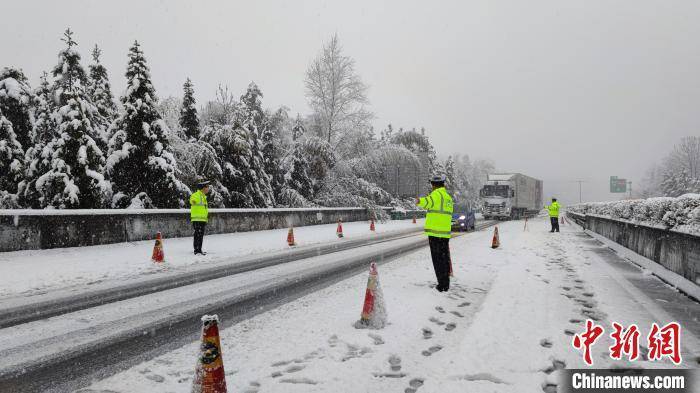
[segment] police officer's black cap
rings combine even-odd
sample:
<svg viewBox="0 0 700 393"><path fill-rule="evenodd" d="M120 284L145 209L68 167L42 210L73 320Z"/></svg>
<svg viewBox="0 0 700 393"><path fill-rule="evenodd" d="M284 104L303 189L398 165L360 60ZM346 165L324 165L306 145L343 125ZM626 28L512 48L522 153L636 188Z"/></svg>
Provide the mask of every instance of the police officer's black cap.
<svg viewBox="0 0 700 393"><path fill-rule="evenodd" d="M438 174L431 177L430 182L432 184L444 184L446 181L446 176L443 174Z"/></svg>
<svg viewBox="0 0 700 393"><path fill-rule="evenodd" d="M201 189L205 187L206 186L210 185L212 183L209 181L202 181L197 184L198 189Z"/></svg>

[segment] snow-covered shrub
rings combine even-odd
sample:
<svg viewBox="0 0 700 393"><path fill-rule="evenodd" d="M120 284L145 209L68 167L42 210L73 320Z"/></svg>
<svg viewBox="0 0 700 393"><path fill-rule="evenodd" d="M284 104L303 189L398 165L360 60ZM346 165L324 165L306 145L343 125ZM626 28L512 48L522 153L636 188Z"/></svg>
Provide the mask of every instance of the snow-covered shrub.
<svg viewBox="0 0 700 393"><path fill-rule="evenodd" d="M0 209L16 209L20 208L17 195L16 194L12 194L4 190L0 190Z"/></svg>
<svg viewBox="0 0 700 393"><path fill-rule="evenodd" d="M577 213L605 216L615 219L621 219L651 225L662 226L669 229L674 229L689 232L700 232L700 194L686 194L676 198L664 197L606 202L586 203L569 206L568 210Z"/></svg>
<svg viewBox="0 0 700 393"><path fill-rule="evenodd" d="M141 192L131 199L130 204L125 208L130 209L150 209L155 207L152 201L149 197L145 192Z"/></svg>

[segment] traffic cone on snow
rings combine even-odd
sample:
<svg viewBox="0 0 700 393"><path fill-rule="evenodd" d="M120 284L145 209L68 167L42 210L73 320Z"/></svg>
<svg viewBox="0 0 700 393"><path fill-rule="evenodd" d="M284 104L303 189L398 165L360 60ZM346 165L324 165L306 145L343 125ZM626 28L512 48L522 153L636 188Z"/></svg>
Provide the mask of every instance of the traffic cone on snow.
<svg viewBox="0 0 700 393"><path fill-rule="evenodd" d="M412 223L415 224L416 224L416 217L414 213L412 220Z"/></svg>
<svg viewBox="0 0 700 393"><path fill-rule="evenodd" d="M161 263L164 262L164 254L162 240L161 232L157 232L154 246L152 254L152 261L157 263Z"/></svg>
<svg viewBox="0 0 700 393"><path fill-rule="evenodd" d="M290 246L294 246L296 245L294 236L293 227L290 227L288 232L287 241L288 245Z"/></svg>
<svg viewBox="0 0 700 393"><path fill-rule="evenodd" d="M366 328L368 327L378 329L385 327L386 321L386 309L384 304L383 295L378 278L378 273L376 263L372 262L370 265L370 269L363 307L360 320L356 322L355 327L358 328Z"/></svg>
<svg viewBox="0 0 700 393"><path fill-rule="evenodd" d="M343 233L342 222L339 218L338 222L337 231L336 229L336 234L338 238L342 238L344 237Z"/></svg>
<svg viewBox="0 0 700 393"><path fill-rule="evenodd" d="M206 315L201 318L203 323L202 334L202 341L200 347L200 351L196 367L192 390L193 393L227 393L223 361L218 326L218 315Z"/></svg>
<svg viewBox="0 0 700 393"><path fill-rule="evenodd" d="M495 227L494 233L492 241L492 246L490 246L494 249L498 248L500 246L500 242L499 237L498 227Z"/></svg>
<svg viewBox="0 0 700 393"><path fill-rule="evenodd" d="M565 222L563 215L560 220L560 222L562 225L566 223Z"/></svg>
<svg viewBox="0 0 700 393"><path fill-rule="evenodd" d="M370 231L374 232L375 230L375 226L374 219L371 219L370 224Z"/></svg>

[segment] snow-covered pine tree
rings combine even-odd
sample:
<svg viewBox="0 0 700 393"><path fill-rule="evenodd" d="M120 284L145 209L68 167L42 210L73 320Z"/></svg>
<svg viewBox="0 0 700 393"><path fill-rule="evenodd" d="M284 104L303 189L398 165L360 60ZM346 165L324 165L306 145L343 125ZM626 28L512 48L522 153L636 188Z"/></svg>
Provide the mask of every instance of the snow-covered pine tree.
<svg viewBox="0 0 700 393"><path fill-rule="evenodd" d="M183 85L184 94L180 112L179 123L184 133L190 140L195 139L199 139L200 135L200 130L199 119L196 107L196 101L194 97L194 92L193 85L189 77Z"/></svg>
<svg viewBox="0 0 700 393"><path fill-rule="evenodd" d="M13 129L12 123L5 117L1 109L0 112L0 192L11 194L16 194L17 190L17 185L23 176L23 154L22 147Z"/></svg>
<svg viewBox="0 0 700 393"><path fill-rule="evenodd" d="M445 185L447 190L452 194L456 191L455 186L456 175L455 170L455 163L451 154L446 160L444 164L444 173L446 177L446 181Z"/></svg>
<svg viewBox="0 0 700 393"><path fill-rule="evenodd" d="M302 120L300 114L297 114L297 116L294 125L291 130L292 134L292 140L295 141L302 137L305 133L306 131Z"/></svg>
<svg viewBox="0 0 700 393"><path fill-rule="evenodd" d="M33 99L33 94L27 78L21 70L16 68L6 67L0 70L0 109L3 113L6 119L11 123L18 142L19 142L24 150L31 144L32 137L31 134L32 127L31 109L31 103Z"/></svg>
<svg viewBox="0 0 700 393"><path fill-rule="evenodd" d="M262 93L255 83L251 82L248 87L245 94L241 96L241 104L237 116L238 127L242 127L249 140L250 150L250 156L248 160L250 171L242 173L248 184L247 189L256 207L271 207L275 205L275 200L271 175L266 171L278 164L274 160L274 135L269 131L266 117L262 107ZM271 161L266 165L266 152L269 156Z"/></svg>
<svg viewBox="0 0 700 393"><path fill-rule="evenodd" d="M32 132L33 140L33 144L26 149L25 156L25 178L19 185L20 200L22 205L30 208L42 208L42 200L40 191L36 187L36 180L42 175L50 171L51 161L50 151L45 149L48 144L56 137L55 130L56 126L51 116L55 108L51 87L48 80L48 73L44 72L41 77L41 81L39 86L34 93L34 123Z"/></svg>
<svg viewBox="0 0 700 393"><path fill-rule="evenodd" d="M265 171L270 178L271 185L275 199L275 204L279 203L275 197L282 191L284 184L284 172L281 167L281 161L285 146L289 144L289 121L288 108L283 106L274 111L266 111L265 118L266 116L265 128L262 136L264 165Z"/></svg>
<svg viewBox="0 0 700 393"><path fill-rule="evenodd" d="M113 128L113 134L109 142L109 154L106 167L112 181L114 194L111 206L122 208L130 206L133 202L135 206L139 205L138 201L149 201L146 207L171 208L184 207L187 194L191 191L177 177L176 161L170 149L167 135L169 131L156 109L157 99L156 93L150 79L150 72L139 43L135 41L129 52L129 60L126 73L127 87L125 94L121 99L125 112L118 117Z"/></svg>
<svg viewBox="0 0 700 393"><path fill-rule="evenodd" d="M105 198L109 191L109 184L103 177L104 157L102 152L95 141L96 132L93 127L96 110L87 93L87 78L84 70L80 64L80 55L74 48L77 44L73 39L71 30L66 29L63 40L67 47L59 53L59 62L53 69L55 109L51 116L56 125L56 134L44 149L42 156L50 157L50 169L36 180L36 187L42 195L42 205L58 208L98 208L105 206Z"/></svg>
<svg viewBox="0 0 700 393"><path fill-rule="evenodd" d="M252 120L252 124L259 130L264 129L265 118L265 114L262 107L262 101L263 95L259 88L255 82L251 82L248 86L245 93L240 97L240 101L245 110L240 113L246 121L250 122Z"/></svg>
<svg viewBox="0 0 700 393"><path fill-rule="evenodd" d="M267 133L265 132L261 133L257 127L254 114L250 113L244 120L241 126L248 138L251 146L250 155L247 159L249 164L250 169L247 173L243 172L243 176L247 184L247 192L251 196L256 207L270 207L274 206L275 202L271 176L266 172L265 157L263 152L264 144L261 134ZM245 111L245 106L241 111Z"/></svg>
<svg viewBox="0 0 700 393"><path fill-rule="evenodd" d="M244 176L252 171L250 164L252 152L250 137L247 131L241 127L230 125L213 124L205 128L202 139L214 148L221 170L221 183L229 193L224 202L227 207L237 207L252 208L256 206L252 196L247 189L247 180Z"/></svg>
<svg viewBox="0 0 700 393"><path fill-rule="evenodd" d="M295 142L291 149L290 154L284 158L282 165L285 172L284 180L286 188L293 190L306 200L310 200L313 196L313 181L309 173L309 165L305 158L304 144L300 142Z"/></svg>
<svg viewBox="0 0 700 393"><path fill-rule="evenodd" d="M112 92L106 68L100 62L101 51L96 44L92 52L93 63L89 67L89 83L87 88L89 97L97 109L94 126L99 133L100 138L99 143L101 148L105 149L109 139L109 129L112 123L116 119L117 113L117 109Z"/></svg>

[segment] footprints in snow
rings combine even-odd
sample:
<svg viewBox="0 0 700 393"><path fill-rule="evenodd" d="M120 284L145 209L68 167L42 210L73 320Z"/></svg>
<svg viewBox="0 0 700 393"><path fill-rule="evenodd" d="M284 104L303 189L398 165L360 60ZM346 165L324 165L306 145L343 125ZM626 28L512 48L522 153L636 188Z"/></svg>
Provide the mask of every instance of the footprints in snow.
<svg viewBox="0 0 700 393"><path fill-rule="evenodd" d="M554 371L561 370L566 368L566 363L563 361L557 359L553 359L552 361L552 365L542 370L545 374L550 374L554 372Z"/></svg>
<svg viewBox="0 0 700 393"><path fill-rule="evenodd" d="M401 358L396 355L391 355L388 360L388 362L390 365L391 370L396 372L401 370L402 366L401 365Z"/></svg>
<svg viewBox="0 0 700 393"><path fill-rule="evenodd" d="M540 341L540 345L545 348L552 348L553 344L550 339L545 338L541 340Z"/></svg>
<svg viewBox="0 0 700 393"><path fill-rule="evenodd" d="M261 384L257 381L252 381L248 384L250 385L244 390L243 389L243 393L258 393L261 386Z"/></svg>
<svg viewBox="0 0 700 393"><path fill-rule="evenodd" d="M424 384L424 380L420 378L413 378L409 383L409 387L407 387L404 391L404 393L416 393L418 389L419 388Z"/></svg>
<svg viewBox="0 0 700 393"><path fill-rule="evenodd" d="M375 345L381 345L385 343L385 342L381 336L377 334L372 333L368 333L368 335L371 339L372 338L374 346Z"/></svg>
<svg viewBox="0 0 700 393"><path fill-rule="evenodd" d="M374 376L376 377L391 378L402 378L408 375L405 373L401 372L402 367L401 362L402 362L400 357L394 354L392 354L387 360L390 366L391 372L387 373L375 373ZM418 388L422 386L425 380L421 378L414 378L409 381L409 386L403 391L406 393L416 393Z"/></svg>
<svg viewBox="0 0 700 393"><path fill-rule="evenodd" d="M432 346L426 350L422 351L422 355L427 357L432 355L437 352L444 348L443 347L439 345L434 345L436 346Z"/></svg>

